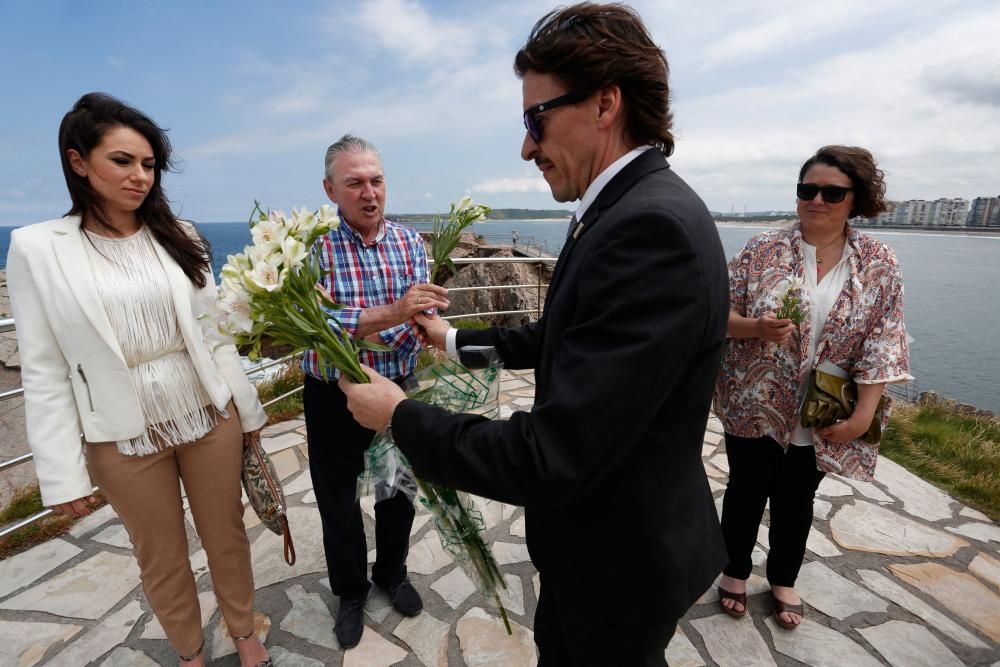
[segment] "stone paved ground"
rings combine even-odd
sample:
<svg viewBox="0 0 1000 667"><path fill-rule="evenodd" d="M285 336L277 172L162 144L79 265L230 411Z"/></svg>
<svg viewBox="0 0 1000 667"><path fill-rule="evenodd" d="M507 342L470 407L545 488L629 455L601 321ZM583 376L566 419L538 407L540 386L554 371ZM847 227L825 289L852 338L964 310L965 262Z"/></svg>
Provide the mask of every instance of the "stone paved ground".
<svg viewBox="0 0 1000 667"><path fill-rule="evenodd" d="M762 566L768 547L766 525L760 531L749 616L737 622L719 612L716 594L708 591L682 621L667 654L670 665L893 665L898 667L1000 664L1000 527L883 458L874 484L830 477L821 484L799 590L807 605L807 621L795 632L782 631L773 621ZM393 611L384 593L376 592L367 603L367 623L361 645L345 654L336 647L330 608L335 605L324 570L319 521L308 473L302 421L294 420L269 428L265 443L284 482L299 559L293 568L282 563L280 541L246 512L256 578L259 628L278 666L363 665L533 665L535 658L530 627L539 585L524 545L523 509L494 502L482 502L487 534L508 583L507 604L515 634L508 639L498 618L441 548L430 516L418 509L408 561L412 579L425 599L425 613L410 620ZM144 599L125 531L109 507L78 523L69 534L0 563L0 664L117 667L177 664ZM203 553L191 527L192 563L201 589L208 650L217 665L239 664L221 626ZM713 493L720 505L728 471L718 421L713 418L706 433L703 454ZM531 373L506 373L503 388L504 411L530 407L534 388ZM362 502L372 545L372 501Z"/></svg>

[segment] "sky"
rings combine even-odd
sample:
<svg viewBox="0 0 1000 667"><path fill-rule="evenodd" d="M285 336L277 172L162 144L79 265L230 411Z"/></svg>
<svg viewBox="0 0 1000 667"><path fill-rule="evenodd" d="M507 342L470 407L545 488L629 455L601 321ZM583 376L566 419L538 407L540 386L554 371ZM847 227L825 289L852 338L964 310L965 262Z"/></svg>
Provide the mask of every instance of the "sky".
<svg viewBox="0 0 1000 667"><path fill-rule="evenodd" d="M169 132L180 170L163 178L176 213L199 222L246 220L255 200L271 208L316 207L327 201L321 186L325 148L347 131L370 139L381 151L388 186L387 211L401 213L441 212L465 194L493 207L575 208L555 202L535 165L519 158L523 138L521 84L512 71L513 57L537 19L555 6L551 1L365 0L350 2L302 0L292 3L243 1L0 0L0 225L20 225L58 217L70 207L55 141L60 120L82 93L106 91L142 109ZM866 146L886 171L891 199L1000 196L1000 3L991 0L845 0L812 4L794 0L635 0L634 5L670 62L676 148L670 164L716 212L793 209L798 168L819 146L834 143Z"/></svg>

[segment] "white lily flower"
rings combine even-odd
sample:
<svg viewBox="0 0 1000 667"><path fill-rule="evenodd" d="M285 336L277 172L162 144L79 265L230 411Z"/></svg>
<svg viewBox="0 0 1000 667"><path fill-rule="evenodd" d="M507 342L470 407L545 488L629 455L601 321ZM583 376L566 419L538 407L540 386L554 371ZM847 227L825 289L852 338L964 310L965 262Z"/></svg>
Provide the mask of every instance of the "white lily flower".
<svg viewBox="0 0 1000 667"><path fill-rule="evenodd" d="M250 268L250 262L246 253L248 252L249 246L244 248L244 252L227 256L227 262L223 269L223 273L227 267L231 267L238 272L242 272L242 271Z"/></svg>
<svg viewBox="0 0 1000 667"><path fill-rule="evenodd" d="M287 269L281 269L280 264L282 255L262 257L259 261L254 261L253 268L249 271L244 272L243 281L248 290L252 293L273 292L281 289L287 274Z"/></svg>
<svg viewBox="0 0 1000 667"><path fill-rule="evenodd" d="M257 223L251 230L254 246L276 250L280 247L282 242L288 234L288 228L278 220L269 219Z"/></svg>
<svg viewBox="0 0 1000 667"><path fill-rule="evenodd" d="M793 293L799 291L805 287L805 282L802 278L796 277L791 277L787 282L786 293Z"/></svg>
<svg viewBox="0 0 1000 667"><path fill-rule="evenodd" d="M326 226L322 231L323 233L338 228L340 223L340 219L332 206L325 204L320 207L317 216L319 220L318 226Z"/></svg>
<svg viewBox="0 0 1000 667"><path fill-rule="evenodd" d="M271 261L277 253L280 262L280 244L272 246L268 245L255 245L248 248L247 253L249 263L244 272L251 270L258 264Z"/></svg>
<svg viewBox="0 0 1000 667"><path fill-rule="evenodd" d="M471 196L465 195L455 206L456 211L460 211L465 209L471 206L473 202Z"/></svg>
<svg viewBox="0 0 1000 667"><path fill-rule="evenodd" d="M225 329L234 334L249 333L253 325L253 319L251 315L251 296L246 290L221 290L217 306L224 316Z"/></svg>
<svg viewBox="0 0 1000 667"><path fill-rule="evenodd" d="M310 236L318 223L318 220L314 213L305 208L293 208L292 212L291 221L289 225L289 236L293 236L304 243L309 240Z"/></svg>
<svg viewBox="0 0 1000 667"><path fill-rule="evenodd" d="M304 243L294 236L289 235L283 241L281 247L284 263L283 265L286 270L291 270L296 268L300 265L307 254L307 249Z"/></svg>

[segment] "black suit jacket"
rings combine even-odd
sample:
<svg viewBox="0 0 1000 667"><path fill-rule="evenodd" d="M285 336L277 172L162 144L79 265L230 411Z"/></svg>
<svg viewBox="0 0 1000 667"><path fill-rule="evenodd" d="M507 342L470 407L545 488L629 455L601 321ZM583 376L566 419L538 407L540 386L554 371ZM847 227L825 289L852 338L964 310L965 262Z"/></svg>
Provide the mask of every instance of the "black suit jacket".
<svg viewBox="0 0 1000 667"><path fill-rule="evenodd" d="M702 442L726 332L728 312L727 266L715 224L700 198L670 168L662 153L651 148L636 158L608 183L585 214L578 239L568 238L557 263L541 320L518 328L458 332L457 345L494 345L508 368L536 368L535 404L530 412L515 412L508 421L489 421L473 415L455 415L411 399L401 403L393 415L394 437L420 477L525 508L527 545L545 586L554 585L564 598L579 593L582 613L591 613L596 605L614 605L616 615L648 620L679 618L712 582L725 563L724 544L702 461Z"/></svg>

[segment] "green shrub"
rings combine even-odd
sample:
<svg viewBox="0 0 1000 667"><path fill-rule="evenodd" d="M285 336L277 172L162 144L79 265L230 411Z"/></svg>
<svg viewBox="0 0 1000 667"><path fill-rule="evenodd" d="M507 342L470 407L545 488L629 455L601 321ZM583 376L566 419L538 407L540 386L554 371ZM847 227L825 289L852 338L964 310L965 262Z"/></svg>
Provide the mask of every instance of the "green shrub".
<svg viewBox="0 0 1000 667"><path fill-rule="evenodd" d="M261 382L256 385L261 402L265 403L297 388L301 389L304 379L304 373L298 359L292 359L282 369L269 380ZM295 417L303 411L301 390L296 393L286 397L265 408L268 418L268 425L281 422Z"/></svg>

